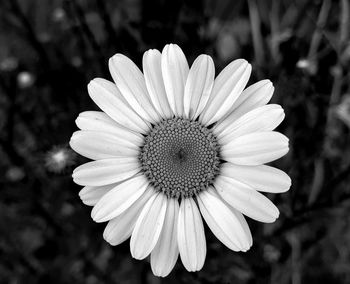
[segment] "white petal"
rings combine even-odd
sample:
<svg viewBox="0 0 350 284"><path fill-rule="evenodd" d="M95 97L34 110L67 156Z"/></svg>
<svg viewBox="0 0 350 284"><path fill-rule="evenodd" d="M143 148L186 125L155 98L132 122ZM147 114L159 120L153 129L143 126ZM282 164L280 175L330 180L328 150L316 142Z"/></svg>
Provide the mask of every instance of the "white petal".
<svg viewBox="0 0 350 284"><path fill-rule="evenodd" d="M119 90L115 84L104 79L97 78L88 83L88 88L89 94L93 101L109 116L119 124L134 131L142 133L146 133L149 129L149 124L131 109L127 102L123 97Z"/></svg>
<svg viewBox="0 0 350 284"><path fill-rule="evenodd" d="M162 52L161 65L163 78L167 96L169 104L173 112L177 116L182 116L184 111L183 106L183 101L185 84L188 76L189 68L186 58L183 52L179 46L175 44L170 44L165 46Z"/></svg>
<svg viewBox="0 0 350 284"><path fill-rule="evenodd" d="M247 251L250 247L250 243L245 231L236 215L232 211L219 197L212 193L214 189L210 189L202 192L197 196L199 207L204 219L211 230L218 239L225 245L232 250L237 251Z"/></svg>
<svg viewBox="0 0 350 284"><path fill-rule="evenodd" d="M121 54L117 54L110 58L109 63L109 67L111 75L117 86L124 98L134 110L140 116L150 122L154 123L159 121L159 115L153 106L148 93L144 77L142 73L132 60L125 56Z"/></svg>
<svg viewBox="0 0 350 284"><path fill-rule="evenodd" d="M143 70L146 84L149 95L154 106L158 113L162 115L163 118L171 118L173 115L173 113L168 102L164 84L162 72L161 67L161 54L158 50L154 49L150 49L144 53L143 58Z"/></svg>
<svg viewBox="0 0 350 284"><path fill-rule="evenodd" d="M137 157L122 157L118 158L99 160L86 163L76 168L73 172L73 181L80 185L96 186L100 186L118 182L125 180L133 176L140 171L140 165Z"/></svg>
<svg viewBox="0 0 350 284"><path fill-rule="evenodd" d="M215 67L213 61L211 57L207 55L200 55L193 63L189 72L185 87L184 94L184 117L192 119L196 119L203 110L209 98L214 82L215 71Z"/></svg>
<svg viewBox="0 0 350 284"><path fill-rule="evenodd" d="M279 193L288 191L291 185L291 179L287 174L280 170L266 165L252 166L235 165L230 163L226 163L222 165L220 170L220 174L237 180L248 185L253 188L259 191L274 193Z"/></svg>
<svg viewBox="0 0 350 284"><path fill-rule="evenodd" d="M212 92L208 101L200 117L201 122L206 125L212 124L220 119L225 116L239 96L241 94L249 79L251 71L251 66L246 60L242 59L238 59L231 63L225 68L222 71L215 80Z"/></svg>
<svg viewBox="0 0 350 284"><path fill-rule="evenodd" d="M213 130L219 140L220 144L226 144L235 139L241 136L255 132L270 131L274 130L283 120L285 116L282 108L278 105L274 104L270 104L255 109L249 112L242 116L231 124L218 133L214 128Z"/></svg>
<svg viewBox="0 0 350 284"><path fill-rule="evenodd" d="M269 223L273 222L277 219L279 215L279 211L277 207L267 198L263 195L245 184L228 177L223 176L219 176L215 182L215 187L220 196L229 204L236 209L245 215L251 218L261 222Z"/></svg>
<svg viewBox="0 0 350 284"><path fill-rule="evenodd" d="M272 96L274 89L273 85L272 85L271 81L267 80L262 80L250 86L242 92L231 108L228 114L216 123L216 128L219 133L221 131L233 123L233 122L246 113L256 108L264 105L268 103Z"/></svg>
<svg viewBox="0 0 350 284"><path fill-rule="evenodd" d="M147 179L143 175L139 175L119 184L102 197L99 201L94 207L91 213L92 217L95 222L103 222L108 221L116 217L122 213L132 205L145 191L148 185Z"/></svg>
<svg viewBox="0 0 350 284"><path fill-rule="evenodd" d="M288 144L288 138L282 134L277 132L271 131L266 132L258 132L245 135L238 138L222 146L222 153L223 159L232 163L244 165L259 165L273 161L285 155L289 151Z"/></svg>
<svg viewBox="0 0 350 284"><path fill-rule="evenodd" d="M253 243L253 240L251 232L248 224L245 218L242 213L237 210L231 206L226 202L225 202L229 207L231 210L236 216L240 222L243 229L244 229L246 236L246 237L248 241L249 247L251 247ZM217 192L216 190L215 192Z"/></svg>
<svg viewBox="0 0 350 284"><path fill-rule="evenodd" d="M103 159L113 158L114 157L127 156L131 157L132 156L137 157L139 150L139 145L136 145L137 141L133 141L131 137L119 137L113 134L93 131L77 131L73 133L73 134L69 143L72 149L83 156L94 160Z"/></svg>
<svg viewBox="0 0 350 284"><path fill-rule="evenodd" d="M117 185L120 183L113 183L115 184L111 184L102 186L86 186L79 192L79 196L84 204L89 206L93 206L108 192Z"/></svg>
<svg viewBox="0 0 350 284"><path fill-rule="evenodd" d="M179 254L177 240L177 229L179 209L179 205L178 201L174 198L169 198L167 201L167 209L164 222L163 228L161 234L157 243L154 249L151 254L151 266L153 274L157 276L164 277L168 275L171 271L175 265Z"/></svg>
<svg viewBox="0 0 350 284"><path fill-rule="evenodd" d="M132 233L130 244L131 255L137 259L142 259L148 256L156 245L163 227L167 205L167 199L166 195L162 193L158 193L158 194L152 197L146 204L141 212L139 217L136 222L135 227Z"/></svg>
<svg viewBox="0 0 350 284"><path fill-rule="evenodd" d="M200 270L203 266L205 261L206 253L206 242L202 220L197 206L192 198L186 198L181 201L179 214L178 227L178 243L180 255L183 264L188 271L192 272Z"/></svg>
<svg viewBox="0 0 350 284"><path fill-rule="evenodd" d="M103 235L104 239L108 242L113 246L118 245L123 242L130 237L133 230L135 226L136 221L139 216L142 209L146 203L152 196L156 194L153 188L149 186L143 194L126 210L118 216L109 221L104 231Z"/></svg>
<svg viewBox="0 0 350 284"><path fill-rule="evenodd" d="M75 122L79 129L83 130L87 130L111 133L121 137L129 137L138 144L141 145L143 141L143 136L137 132L131 130L120 125L103 112L95 111L86 111L81 113L80 113L78 117Z"/></svg>

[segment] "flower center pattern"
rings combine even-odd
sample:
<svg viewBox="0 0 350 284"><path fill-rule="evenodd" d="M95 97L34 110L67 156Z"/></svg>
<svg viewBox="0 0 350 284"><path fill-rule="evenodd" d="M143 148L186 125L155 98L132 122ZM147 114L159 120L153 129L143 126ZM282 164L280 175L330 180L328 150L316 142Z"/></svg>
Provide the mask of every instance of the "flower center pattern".
<svg viewBox="0 0 350 284"><path fill-rule="evenodd" d="M145 137L143 146L141 148L139 159L141 163L143 172L153 187L158 191L162 191L168 198L185 198L192 197L212 184L219 173L220 167L220 147L216 139L211 130L205 127L198 122L182 118L174 118L161 121L153 127Z"/></svg>

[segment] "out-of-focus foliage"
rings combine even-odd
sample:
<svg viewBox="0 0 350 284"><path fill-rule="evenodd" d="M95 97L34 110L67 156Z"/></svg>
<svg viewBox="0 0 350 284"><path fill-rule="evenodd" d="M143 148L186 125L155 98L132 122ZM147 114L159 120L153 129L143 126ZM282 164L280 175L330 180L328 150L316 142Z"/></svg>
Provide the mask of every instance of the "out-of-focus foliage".
<svg viewBox="0 0 350 284"><path fill-rule="evenodd" d="M350 283L350 235L349 198L350 153L349 140L350 114L350 77L349 0L320 0L220 1L208 0L168 1L124 0L120 1L88 0L1 0L0 5L0 254L0 283L259 283ZM276 87L273 102L283 105L287 117L279 129L290 138L291 149L288 155L275 163L293 178L293 186L288 193L270 196L279 207L281 215L275 224L262 224L248 220L253 232L254 244L248 253L235 253L228 250L207 230L208 255L204 268L199 273L188 273L179 262L166 280L155 278L150 271L148 260L140 261L133 260L130 255L128 241L117 247L110 247L102 238L104 224L96 224L90 218L90 209L81 203L78 196L79 187L73 184L70 175L73 167L85 161L68 149L68 140L75 129L74 121L79 112L96 108L87 95L86 84L95 77L110 78L107 68L108 58L117 52L127 54L140 66L142 53L150 48L161 48L169 42L178 43L184 50L191 64L201 52L213 56L218 72L232 59L243 57L253 63L252 82L265 78L271 79Z"/></svg>

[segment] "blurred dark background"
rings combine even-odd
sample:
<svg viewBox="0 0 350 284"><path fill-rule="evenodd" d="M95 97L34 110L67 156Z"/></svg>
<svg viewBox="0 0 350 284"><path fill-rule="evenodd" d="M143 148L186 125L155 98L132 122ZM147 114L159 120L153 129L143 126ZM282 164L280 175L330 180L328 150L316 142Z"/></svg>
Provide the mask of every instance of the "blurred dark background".
<svg viewBox="0 0 350 284"><path fill-rule="evenodd" d="M350 4L348 0L333 0L313 1L304 0L234 1L197 0L177 1L123 0L119 1L89 0L1 0L0 5L0 268L0 283L272 283L350 283L350 190L349 186L350 164L349 130L350 124L350 30ZM74 121L80 111L97 109L87 95L86 84L95 77L110 78L107 67L108 58L118 52L129 56L140 66L143 52L150 48L162 49L166 43L177 43L182 47L191 65L196 56L205 52L213 57L218 72L233 59L243 57L253 64L253 72L249 84L265 78L272 80L276 88L273 102L281 104L286 111L286 119L278 129L289 137L291 148L289 154L274 164L292 176L293 184L289 193L268 196L279 206L282 216L273 224L263 224L248 220L255 243L248 253L234 253L227 249L207 230L208 253L204 268L199 273L188 273L179 261L170 276L164 280L153 277L148 260L136 261L130 257L128 242L114 248L103 240L102 234L105 224L95 224L90 217L90 208L82 204L78 195L80 187L73 183L70 175L73 168L86 160L70 151L68 144L72 132L76 130Z"/></svg>

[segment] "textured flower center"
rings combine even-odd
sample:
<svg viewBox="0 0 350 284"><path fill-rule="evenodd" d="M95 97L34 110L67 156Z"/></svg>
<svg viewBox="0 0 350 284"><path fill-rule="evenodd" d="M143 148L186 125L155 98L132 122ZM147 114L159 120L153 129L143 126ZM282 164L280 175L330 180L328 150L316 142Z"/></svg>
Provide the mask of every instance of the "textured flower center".
<svg viewBox="0 0 350 284"><path fill-rule="evenodd" d="M199 123L199 122L181 118L174 118L161 121L152 128L145 138L143 147L141 149L139 158L142 166L143 171L149 181L157 191L161 191L169 197L177 198L182 197L182 198L191 197L211 185L219 172L220 160L220 149L216 138L210 130Z"/></svg>

